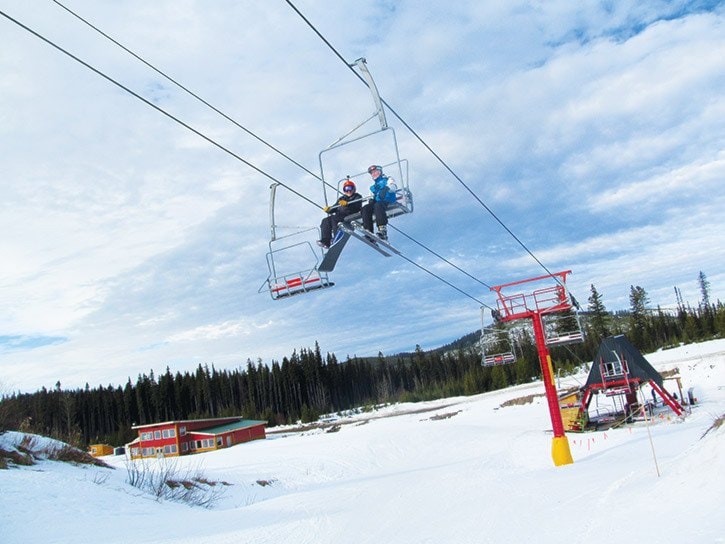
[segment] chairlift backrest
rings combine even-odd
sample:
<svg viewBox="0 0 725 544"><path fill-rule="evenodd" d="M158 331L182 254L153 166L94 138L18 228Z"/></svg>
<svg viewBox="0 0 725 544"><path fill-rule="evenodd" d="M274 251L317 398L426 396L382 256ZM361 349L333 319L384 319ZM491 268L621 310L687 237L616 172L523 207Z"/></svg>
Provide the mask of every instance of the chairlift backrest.
<svg viewBox="0 0 725 544"><path fill-rule="evenodd" d="M517 359L508 331L498 328L491 327L483 329L480 341L482 356L482 366L492 366L515 363Z"/></svg>
<svg viewBox="0 0 725 544"><path fill-rule="evenodd" d="M517 360L511 337L508 330L498 325L484 326L484 315L485 311L482 307L481 312L482 329L479 343L481 350L481 364L484 366L493 366L513 363Z"/></svg>
<svg viewBox="0 0 725 544"><path fill-rule="evenodd" d="M542 323L546 344L551 346L556 345L562 345L576 343L580 343L584 341L584 335L579 316L576 312L569 314L564 314L560 313L554 314L546 314L541 316Z"/></svg>
<svg viewBox="0 0 725 544"><path fill-rule="evenodd" d="M274 300L334 286L327 274L317 270L320 260L319 256L309 238L314 237L319 240L319 228L307 228L281 237L276 236L269 243L269 251L266 256L269 275L257 292L267 291ZM274 236L275 230L273 225L272 231ZM297 268L303 263L302 269Z"/></svg>
<svg viewBox="0 0 725 544"><path fill-rule="evenodd" d="M366 197L366 189L371 183L366 170L358 174L350 175L350 166L367 168L368 164L382 164L385 175L395 180L397 201L394 205L389 206L388 217L392 217L413 211L412 195L409 188L408 177L408 162L401 159L395 130L387 124L382 100L364 59L360 58L355 63L365 79L372 96L376 111L367 119L341 137L319 153L320 178L322 183L325 205L336 202L328 198L327 188L335 186L333 180L345 179L349 176L358 186L358 192ZM373 128L366 126L377 117L379 125Z"/></svg>

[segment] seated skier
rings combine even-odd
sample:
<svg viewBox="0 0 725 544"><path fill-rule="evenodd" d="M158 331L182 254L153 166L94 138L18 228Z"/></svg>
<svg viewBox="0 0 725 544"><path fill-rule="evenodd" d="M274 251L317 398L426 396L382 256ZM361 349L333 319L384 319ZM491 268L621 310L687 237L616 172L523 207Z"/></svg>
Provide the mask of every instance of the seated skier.
<svg viewBox="0 0 725 544"><path fill-rule="evenodd" d="M356 187L354 182L348 178L344 183L342 188L343 193L338 200L335 206L327 207L324 209L329 215L323 219L320 226L321 234L321 238L317 244L328 250L332 237L336 230L339 223L345 220L345 218L353 214L361 211L362 203L362 196L356 192Z"/></svg>
<svg viewBox="0 0 725 544"><path fill-rule="evenodd" d="M368 169L374 183L370 188L372 194L372 198L366 205L362 207L362 215L363 225L366 230L373 233L373 214L378 228L378 237L383 240L388 240L387 229L388 220L386 210L387 206L396 201L396 194L394 189L389 186L391 180L383 174L382 166L376 165L372 165Z"/></svg>

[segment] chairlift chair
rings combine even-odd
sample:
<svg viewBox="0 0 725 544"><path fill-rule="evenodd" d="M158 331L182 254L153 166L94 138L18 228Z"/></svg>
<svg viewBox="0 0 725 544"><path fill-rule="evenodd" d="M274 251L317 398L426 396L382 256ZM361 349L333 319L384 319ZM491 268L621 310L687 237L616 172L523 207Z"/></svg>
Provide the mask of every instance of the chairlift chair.
<svg viewBox="0 0 725 544"><path fill-rule="evenodd" d="M569 314L556 313L550 314L542 314L541 317L545 338L546 344L550 346L563 345L584 342L584 335L580 318L577 312Z"/></svg>
<svg viewBox="0 0 725 544"><path fill-rule="evenodd" d="M268 290L273 300L309 292L320 289L334 286L334 283L330 281L328 275L317 270L319 259L315 255L315 265L311 268L297 271L282 273L277 273L275 262L281 252L301 247L308 248L311 254L316 255L310 241L304 241L279 248L273 249L270 242L270 250L267 254L267 262L270 272L268 277L258 291Z"/></svg>
<svg viewBox="0 0 725 544"><path fill-rule="evenodd" d="M511 364L515 363L517 359L510 334L506 329L500 327L500 325L492 325L487 327L483 325L483 309L482 311L482 325L480 341L482 366L493 366Z"/></svg>
<svg viewBox="0 0 725 544"><path fill-rule="evenodd" d="M337 166L337 171L332 172L334 159L348 152L352 152L353 148L360 149L367 145L382 141L382 144L375 145L375 150L368 153L376 154L384 149L390 158L389 160L380 160L376 155L365 159L371 162L375 161L382 166L384 171L396 184L396 202L389 205L386 211L388 218L413 212L413 198L409 186L409 165L407 160L401 159L394 129L388 126L382 102L374 81L368 69L364 57L355 61L354 65L359 69L367 84L373 99L375 110L371 116L320 152L318 157L325 205L336 201L340 191L341 184L348 178L352 179L361 189L368 185L367 170L351 175L347 172L340 171L341 166ZM378 118L379 128L365 128L374 118ZM336 188L337 192L332 199L328 199L328 188ZM351 217L353 221L359 218Z"/></svg>
<svg viewBox="0 0 725 544"><path fill-rule="evenodd" d="M269 250L266 256L269 275L257 292L268 291L273 300L284 298L334 286L326 273L317 270L321 255L319 248L313 247L311 239L317 240L320 236L319 228L313 227L283 227L276 224L275 219L275 204L277 183L270 186L270 224L271 238L269 244ZM281 236L277 234L278 229L291 229L291 233ZM298 269L298 263L303 263L302 269Z"/></svg>

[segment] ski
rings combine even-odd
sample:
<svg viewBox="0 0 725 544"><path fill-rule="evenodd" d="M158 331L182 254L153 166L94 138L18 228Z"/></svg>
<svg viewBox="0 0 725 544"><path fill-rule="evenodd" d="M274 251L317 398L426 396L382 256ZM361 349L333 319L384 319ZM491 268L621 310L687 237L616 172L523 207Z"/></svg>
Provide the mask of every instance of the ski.
<svg viewBox="0 0 725 544"><path fill-rule="evenodd" d="M374 234L364 229L359 223L351 222L350 224L340 225L349 235L353 236L364 243L384 256L388 257L392 254L400 254L400 251L395 248L387 241L383 240Z"/></svg>
<svg viewBox="0 0 725 544"><path fill-rule="evenodd" d="M339 226L330 246L317 268L318 272L329 272L333 271L340 256L343 249L351 235Z"/></svg>

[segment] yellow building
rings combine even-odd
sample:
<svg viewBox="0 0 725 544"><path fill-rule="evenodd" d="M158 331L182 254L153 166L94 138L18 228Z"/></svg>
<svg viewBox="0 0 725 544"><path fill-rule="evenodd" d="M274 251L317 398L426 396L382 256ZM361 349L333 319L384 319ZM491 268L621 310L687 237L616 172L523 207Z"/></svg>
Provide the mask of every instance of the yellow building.
<svg viewBox="0 0 725 544"><path fill-rule="evenodd" d="M559 403L563 425L566 431L583 431L587 423L587 413L583 408L581 404L581 394L579 390L569 392L559 395Z"/></svg>
<svg viewBox="0 0 725 544"><path fill-rule="evenodd" d="M114 447L107 444L94 444L89 446L88 452L94 457L98 457L108 455L112 455L114 452Z"/></svg>

